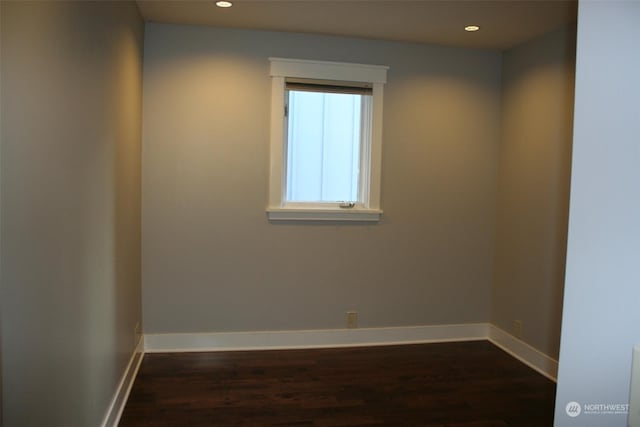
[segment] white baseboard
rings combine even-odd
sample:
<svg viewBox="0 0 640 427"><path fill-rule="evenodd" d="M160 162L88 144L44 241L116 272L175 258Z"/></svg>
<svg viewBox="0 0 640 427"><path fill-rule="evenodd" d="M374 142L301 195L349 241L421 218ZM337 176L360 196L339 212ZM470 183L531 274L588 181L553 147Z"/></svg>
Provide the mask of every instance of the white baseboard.
<svg viewBox="0 0 640 427"><path fill-rule="evenodd" d="M144 354L144 337L141 337L135 349L119 383L100 427L117 427L120 419L139 368Z"/></svg>
<svg viewBox="0 0 640 427"><path fill-rule="evenodd" d="M231 351L246 350L296 349L390 345L483 340L488 340L522 362L551 380L556 381L559 362L491 324L485 323L470 324L397 327L324 330L197 333L149 334L144 335L144 351L149 353L166 352Z"/></svg>
<svg viewBox="0 0 640 427"><path fill-rule="evenodd" d="M488 338L490 342L499 347L514 357L527 365L541 374L557 383L558 361L550 357L524 342L518 339L493 325L489 325L489 331Z"/></svg>
<svg viewBox="0 0 640 427"><path fill-rule="evenodd" d="M485 323L471 324L399 327L323 330L236 332L204 333L150 334L145 335L145 352L233 351L240 350L297 349L338 347L371 346L456 341L487 340L489 325Z"/></svg>

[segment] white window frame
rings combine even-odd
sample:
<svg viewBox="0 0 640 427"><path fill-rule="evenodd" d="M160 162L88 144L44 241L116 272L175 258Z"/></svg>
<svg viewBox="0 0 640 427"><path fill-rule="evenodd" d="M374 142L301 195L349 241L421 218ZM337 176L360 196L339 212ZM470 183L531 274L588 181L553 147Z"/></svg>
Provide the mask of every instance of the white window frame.
<svg viewBox="0 0 640 427"><path fill-rule="evenodd" d="M386 82L387 66L279 58L269 58L272 84L271 107L270 159L269 204L267 209L268 219L273 220L361 221L379 221L382 215L380 204L380 192L382 153L383 89ZM286 178L287 151L286 142L285 91L287 78L295 78L315 80L362 83L372 84L371 115L371 130L370 147L360 147L366 152L363 161L368 161L368 173L360 177L361 204L348 208L339 204L324 203L320 204L308 203L286 203Z"/></svg>

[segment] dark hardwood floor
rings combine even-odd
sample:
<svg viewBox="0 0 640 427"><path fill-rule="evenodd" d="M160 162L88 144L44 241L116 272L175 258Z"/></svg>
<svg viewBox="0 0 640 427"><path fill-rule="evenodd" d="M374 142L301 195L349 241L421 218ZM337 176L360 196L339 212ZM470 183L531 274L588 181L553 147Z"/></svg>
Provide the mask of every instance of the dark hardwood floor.
<svg viewBox="0 0 640 427"><path fill-rule="evenodd" d="M121 419L120 426L370 426L376 425L445 427L541 427L552 426L555 391L554 383L521 363L487 341L331 349L153 354L145 355Z"/></svg>

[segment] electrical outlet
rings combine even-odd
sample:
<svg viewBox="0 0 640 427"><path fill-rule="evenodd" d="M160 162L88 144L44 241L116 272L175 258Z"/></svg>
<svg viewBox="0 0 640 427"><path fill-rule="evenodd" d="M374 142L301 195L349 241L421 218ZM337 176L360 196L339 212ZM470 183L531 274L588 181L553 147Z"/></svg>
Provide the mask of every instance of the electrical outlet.
<svg viewBox="0 0 640 427"><path fill-rule="evenodd" d="M358 326L358 312L354 311L350 311L346 312L346 318L347 328L357 328Z"/></svg>
<svg viewBox="0 0 640 427"><path fill-rule="evenodd" d="M522 321L520 320L514 320L513 325L513 335L517 338L522 338Z"/></svg>

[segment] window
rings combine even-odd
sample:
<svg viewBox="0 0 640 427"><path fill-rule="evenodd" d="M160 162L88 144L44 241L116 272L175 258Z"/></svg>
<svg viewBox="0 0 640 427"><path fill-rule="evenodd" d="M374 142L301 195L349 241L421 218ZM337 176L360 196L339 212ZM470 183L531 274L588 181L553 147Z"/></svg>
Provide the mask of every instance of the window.
<svg viewBox="0 0 640 427"><path fill-rule="evenodd" d="M285 98L286 145L287 149L286 180L286 204L303 203L328 203L359 204L362 198L359 189L361 163L365 174L369 167L361 156L364 152L362 146L369 147L368 132L364 133L363 128L369 125L370 119L371 90L364 88L334 87L318 84L287 83Z"/></svg>
<svg viewBox="0 0 640 427"><path fill-rule="evenodd" d="M387 67L369 65L270 58L272 83L271 144L271 167L268 215L270 220L344 220L375 221L380 219L380 180L382 121L382 91L386 78Z"/></svg>

